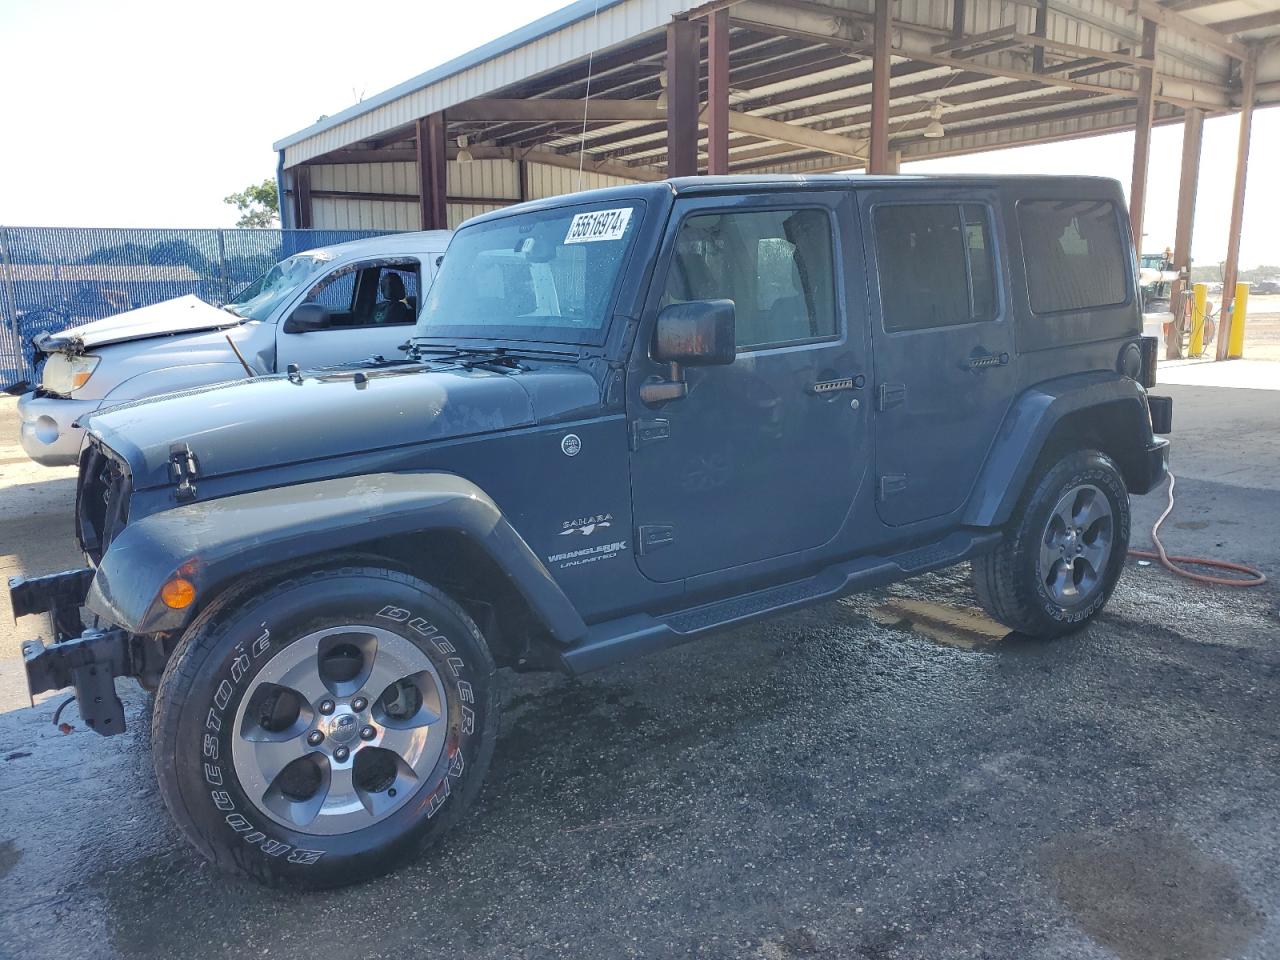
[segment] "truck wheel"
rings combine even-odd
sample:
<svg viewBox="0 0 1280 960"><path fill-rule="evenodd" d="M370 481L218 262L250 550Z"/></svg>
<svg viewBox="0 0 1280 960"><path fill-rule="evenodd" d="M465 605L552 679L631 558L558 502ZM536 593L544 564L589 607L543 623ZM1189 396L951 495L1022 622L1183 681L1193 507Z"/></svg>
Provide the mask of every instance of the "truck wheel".
<svg viewBox="0 0 1280 960"><path fill-rule="evenodd" d="M474 621L445 594L412 576L374 567L344 567L305 572L266 587L234 590L202 613L186 632L159 685L153 719L153 757L163 800L187 837L211 862L271 885L313 889L346 885L386 872L440 838L458 820L477 794L492 755L498 720L492 655Z"/></svg>
<svg viewBox="0 0 1280 960"><path fill-rule="evenodd" d="M1020 633L1043 637L1059 636L1079 629L1100 612L1111 595L1125 563L1130 533L1129 495L1122 476L1112 459L1093 449L1070 452L1041 475L1019 505L1018 512L1000 545L992 552L975 559L972 564L974 588L981 605L992 618Z"/></svg>

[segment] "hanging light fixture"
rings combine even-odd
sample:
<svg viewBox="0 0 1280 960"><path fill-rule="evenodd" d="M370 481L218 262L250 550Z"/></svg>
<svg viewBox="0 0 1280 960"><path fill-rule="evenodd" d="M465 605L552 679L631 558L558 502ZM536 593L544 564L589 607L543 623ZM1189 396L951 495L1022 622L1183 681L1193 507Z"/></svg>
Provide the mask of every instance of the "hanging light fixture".
<svg viewBox="0 0 1280 960"><path fill-rule="evenodd" d="M456 156L456 160L460 163L471 163L475 158L468 148L469 140L468 135L459 135L456 140L459 150Z"/></svg>
<svg viewBox="0 0 1280 960"><path fill-rule="evenodd" d="M940 101L935 101L930 111L930 121L923 133L923 137L933 139L942 138L945 134L945 129L941 120L944 107Z"/></svg>

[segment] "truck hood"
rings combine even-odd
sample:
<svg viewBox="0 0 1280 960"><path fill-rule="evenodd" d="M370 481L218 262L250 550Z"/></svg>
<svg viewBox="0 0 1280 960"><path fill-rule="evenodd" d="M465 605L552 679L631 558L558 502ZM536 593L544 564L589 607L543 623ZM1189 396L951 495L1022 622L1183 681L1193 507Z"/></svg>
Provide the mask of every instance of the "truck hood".
<svg viewBox="0 0 1280 960"><path fill-rule="evenodd" d="M241 318L211 305L193 295L187 295L129 311L52 334L36 337L36 347L45 352L78 352L109 344L196 331L232 327L244 322Z"/></svg>
<svg viewBox="0 0 1280 960"><path fill-rule="evenodd" d="M294 380L279 374L148 398L106 409L87 418L88 431L129 462L135 490L170 484L169 459L173 444L186 444L195 456L201 478L507 430L536 423L535 397L556 397L555 402L540 401L542 406L562 408L548 414L556 417L587 406L590 396L599 401L599 389L592 375L569 366L542 379L537 372L514 374L457 367L432 369L423 363L381 368L348 367L313 372ZM554 390L521 385L524 378L557 380Z"/></svg>

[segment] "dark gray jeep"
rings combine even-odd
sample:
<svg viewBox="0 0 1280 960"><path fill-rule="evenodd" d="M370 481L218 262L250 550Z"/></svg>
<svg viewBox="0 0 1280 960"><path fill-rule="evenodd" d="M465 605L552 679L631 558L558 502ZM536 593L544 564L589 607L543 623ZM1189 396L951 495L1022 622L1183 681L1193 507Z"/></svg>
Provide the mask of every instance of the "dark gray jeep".
<svg viewBox="0 0 1280 960"><path fill-rule="evenodd" d="M526 203L472 220L456 233L403 357L209 387L116 407L92 417L78 485L77 528L90 568L10 584L15 613L51 613L54 641L24 647L32 692L74 687L83 720L103 735L125 728L113 680L133 676L155 692L153 755L163 797L185 834L209 859L270 883L324 888L383 872L439 837L466 811L486 773L498 724L495 666L584 672L752 619L969 560L982 605L1010 629L1047 637L1080 628L1104 607L1126 561L1130 494L1150 491L1166 472L1169 402L1152 398L1155 342L1142 340L1134 254L1118 183L1086 178L819 177L682 179Z"/></svg>

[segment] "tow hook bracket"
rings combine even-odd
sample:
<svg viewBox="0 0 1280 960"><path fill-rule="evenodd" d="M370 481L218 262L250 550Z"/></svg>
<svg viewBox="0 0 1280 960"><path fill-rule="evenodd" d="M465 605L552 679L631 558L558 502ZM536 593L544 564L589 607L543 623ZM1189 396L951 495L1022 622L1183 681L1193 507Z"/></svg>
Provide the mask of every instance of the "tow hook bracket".
<svg viewBox="0 0 1280 960"><path fill-rule="evenodd" d="M119 629L87 630L80 636L47 646L38 639L24 642L21 646L30 695L71 686L75 689L77 705L84 721L90 728L105 736L121 733L125 730L124 709L115 689L114 677L131 675L128 633Z"/></svg>

